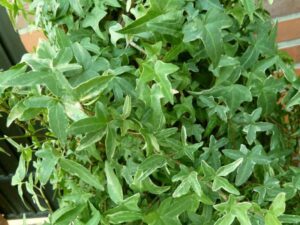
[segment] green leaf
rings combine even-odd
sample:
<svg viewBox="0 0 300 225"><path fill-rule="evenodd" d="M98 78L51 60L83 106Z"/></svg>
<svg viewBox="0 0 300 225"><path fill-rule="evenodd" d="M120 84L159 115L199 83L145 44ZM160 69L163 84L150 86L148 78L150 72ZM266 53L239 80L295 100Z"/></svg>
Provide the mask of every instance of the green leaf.
<svg viewBox="0 0 300 225"><path fill-rule="evenodd" d="M85 27L91 27L96 33L100 38L104 38L103 34L102 34L100 29L99 26L99 22L106 16L107 12L101 8L97 6L95 6L90 13L88 13L84 20L82 22L82 26Z"/></svg>
<svg viewBox="0 0 300 225"><path fill-rule="evenodd" d="M65 159L63 159L63 158L59 160L59 164L63 170L64 170L70 174L76 176L87 184L88 184L99 190L104 190L104 188L102 184L100 183L99 178L92 174L91 173L90 171L83 166L76 162L71 160Z"/></svg>
<svg viewBox="0 0 300 225"><path fill-rule="evenodd" d="M233 222L235 218L236 217L231 214L227 214L225 215L219 219L218 219L214 225L231 225Z"/></svg>
<svg viewBox="0 0 300 225"><path fill-rule="evenodd" d="M154 172L158 169L164 167L166 164L167 166L167 160L165 156L159 155L152 155L144 160L139 166L136 173L134 178L135 182L139 182L144 180L145 179Z"/></svg>
<svg viewBox="0 0 300 225"><path fill-rule="evenodd" d="M246 11L250 18L250 20L253 20L253 15L255 11L256 7L255 5L255 1L253 0L243 0L241 1L244 6Z"/></svg>
<svg viewBox="0 0 300 225"><path fill-rule="evenodd" d="M92 218L90 218L86 225L92 225L99 224L101 219L101 215L99 211L100 210L98 210L91 204L89 204L92 212L92 216L93 214Z"/></svg>
<svg viewBox="0 0 300 225"><path fill-rule="evenodd" d="M217 173L217 176L226 176L236 170L240 165L243 161L243 158L241 158L237 160L232 163L226 165L219 168L216 173Z"/></svg>
<svg viewBox="0 0 300 225"><path fill-rule="evenodd" d="M219 191L217 190L223 189L229 193L235 194L236 195L240 195L240 193L231 183L230 184L228 180L222 177L215 177L214 182L213 180L212 190L215 191Z"/></svg>
<svg viewBox="0 0 300 225"><path fill-rule="evenodd" d="M107 180L107 187L108 193L112 201L117 204L121 203L123 200L123 194L122 187L118 179L110 165L108 161L106 161L105 164L105 172Z"/></svg>
<svg viewBox="0 0 300 225"><path fill-rule="evenodd" d="M273 212L271 213L278 217L279 216L281 216L285 211L286 203L285 205L286 195L283 191L282 193L279 193L274 199L270 207L270 211Z"/></svg>
<svg viewBox="0 0 300 225"><path fill-rule="evenodd" d="M84 210L85 206L83 205L79 205L75 206L68 206L61 208L53 213L50 218L51 223L54 224L59 225L63 225L72 223L83 210Z"/></svg>
<svg viewBox="0 0 300 225"><path fill-rule="evenodd" d="M83 16L84 15L83 6L81 4L80 0L69 0L71 6L74 10L79 16Z"/></svg>
<svg viewBox="0 0 300 225"><path fill-rule="evenodd" d="M113 158L118 144L116 139L117 137L116 128L112 127L114 126L110 124L107 125L106 134L107 132L105 141L106 153L107 157L109 160Z"/></svg>
<svg viewBox="0 0 300 225"><path fill-rule="evenodd" d="M1 86L6 87L18 87L16 86L22 87L26 87L33 86L37 84L41 84L45 82L48 78L52 76L53 75L49 72L45 71L30 71L32 72L24 73L17 73L12 75L11 79L8 79L1 83Z"/></svg>
<svg viewBox="0 0 300 225"><path fill-rule="evenodd" d="M170 188L170 186L158 186L152 182L152 181L149 177L144 180L143 179L142 186L143 191L146 191L153 194L158 195L162 194L169 190Z"/></svg>
<svg viewBox="0 0 300 225"><path fill-rule="evenodd" d="M212 61L215 68L217 66L223 52L223 45L222 34L221 29L227 28L231 26L232 22L230 18L225 14L223 12L216 9L212 9L208 11L204 20L197 18L193 21L185 25L183 29L184 37L184 42L189 42L193 41L197 39L201 39L205 47L206 52L209 57Z"/></svg>
<svg viewBox="0 0 300 225"><path fill-rule="evenodd" d="M252 204L247 202L241 202L243 203L238 203L234 209L233 208L233 213L236 217L240 223L242 225L250 225L252 224L249 217L248 212L248 211L252 206Z"/></svg>
<svg viewBox="0 0 300 225"><path fill-rule="evenodd" d="M194 195L188 195L180 198L172 199L173 198L168 198L163 201L162 202L158 208L147 214L144 218L144 220L147 224L152 225L168 225L170 224L175 225L179 225L181 224L178 217L183 213L186 211L194 211L198 208L199 203L197 199Z"/></svg>
<svg viewBox="0 0 300 225"><path fill-rule="evenodd" d="M65 113L64 108L60 103L57 103L49 108L48 112L49 122L50 129L53 131L56 136L61 142L63 144L65 144L67 140L67 134L68 120Z"/></svg>
<svg viewBox="0 0 300 225"><path fill-rule="evenodd" d="M300 223L300 216L296 215L292 215L284 214L280 216L279 219L282 223L287 224L296 224Z"/></svg>
<svg viewBox="0 0 300 225"><path fill-rule="evenodd" d="M35 154L36 156L41 159L41 162L37 164L37 172L38 176L37 176L42 185L46 185L52 174L58 161L58 157L55 154L54 150L50 147L46 146L48 147L42 148L44 149L38 150Z"/></svg>
<svg viewBox="0 0 300 225"><path fill-rule="evenodd" d="M11 110L7 118L6 125L8 127L12 124L14 120L21 118L21 117L27 109L27 107L25 106L23 101L21 101L17 103Z"/></svg>
<svg viewBox="0 0 300 225"><path fill-rule="evenodd" d="M150 3L150 8L145 15L137 19L133 22L124 28L118 31L119 33L124 34L136 34L144 32L148 32L147 27L148 23L159 16L165 14L169 11L176 9L181 9L185 1L181 0L169 0L163 1L155 0L151 0Z"/></svg>
<svg viewBox="0 0 300 225"><path fill-rule="evenodd" d="M14 186L17 185L21 184L26 175L27 170L26 169L26 163L23 152L20 156L18 166L12 178L11 184Z"/></svg>
<svg viewBox="0 0 300 225"><path fill-rule="evenodd" d="M88 133L87 133L85 137L81 139L80 144L77 148L78 151L82 150L89 147L90 146L100 141L104 137L106 130L106 129L101 128L103 129L94 132Z"/></svg>
<svg viewBox="0 0 300 225"><path fill-rule="evenodd" d="M126 96L123 107L122 119L123 117L124 121L126 119L130 116L132 108L131 98L130 96Z"/></svg>
<svg viewBox="0 0 300 225"><path fill-rule="evenodd" d="M172 195L173 199L174 198L180 197L188 193L190 189L191 185L188 180L188 179L184 180L183 180L180 185L176 188Z"/></svg>
<svg viewBox="0 0 300 225"><path fill-rule="evenodd" d="M265 223L265 225L282 225L282 224L277 217L273 214L269 212L267 212L264 219Z"/></svg>
<svg viewBox="0 0 300 225"><path fill-rule="evenodd" d="M93 117L89 117L89 118L82 119L72 123L68 129L68 133L71 134L75 135L88 133L95 132L101 130L104 126L105 128L106 124L101 122L98 118Z"/></svg>
<svg viewBox="0 0 300 225"><path fill-rule="evenodd" d="M124 28L118 31L119 33L124 34L136 34L148 31L146 29L145 23L146 25L147 23L160 15L161 15L161 13L157 11L149 10L145 15L141 17L137 20L136 20Z"/></svg>
<svg viewBox="0 0 300 225"><path fill-rule="evenodd" d="M244 102L251 102L252 100L252 95L250 91L247 87L237 84L233 84L229 86L218 86L209 90L203 91L200 94L211 95L218 98L224 98L225 101L227 105L232 113L236 111L240 105Z"/></svg>
<svg viewBox="0 0 300 225"><path fill-rule="evenodd" d="M168 63L165 63L161 61L157 61L155 64L154 69L155 67L155 79L157 83L158 83L160 87L162 92L168 101L172 103L173 105L173 93L171 84L167 76L175 72L180 68L176 66L176 65Z"/></svg>
<svg viewBox="0 0 300 225"><path fill-rule="evenodd" d="M102 75L89 80L86 82L81 84L74 89L74 93L78 100L83 101L85 101L95 97L103 92L108 85L111 80L112 80L113 76L106 76Z"/></svg>
<svg viewBox="0 0 300 225"><path fill-rule="evenodd" d="M111 224L124 224L122 223L132 222L137 220L141 220L142 218L142 214L140 212L126 211L121 211L117 212L107 215L108 219Z"/></svg>
<svg viewBox="0 0 300 225"><path fill-rule="evenodd" d="M300 105L300 91L296 93L289 101L286 106L287 110L289 110L293 107L297 105Z"/></svg>
<svg viewBox="0 0 300 225"><path fill-rule="evenodd" d="M280 66L284 73L285 78L291 83L295 82L297 80L297 76L294 70L294 68L293 68L289 65L285 63L282 59L279 59L277 63L278 63L279 67Z"/></svg>
<svg viewBox="0 0 300 225"><path fill-rule="evenodd" d="M24 100L23 104L29 109L30 108L50 108L55 102L54 98L47 96L38 96L36 97L31 97L25 100Z"/></svg>
<svg viewBox="0 0 300 225"><path fill-rule="evenodd" d="M239 168L238 167L237 174L235 183L238 187L239 186L246 182L249 178L253 172L253 171L255 164L253 161L247 160L246 161L245 160Z"/></svg>

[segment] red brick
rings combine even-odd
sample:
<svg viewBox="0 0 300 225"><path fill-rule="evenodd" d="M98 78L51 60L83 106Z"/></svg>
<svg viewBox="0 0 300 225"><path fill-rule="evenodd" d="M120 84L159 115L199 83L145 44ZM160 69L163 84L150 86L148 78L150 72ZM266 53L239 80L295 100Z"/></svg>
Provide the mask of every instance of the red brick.
<svg viewBox="0 0 300 225"><path fill-rule="evenodd" d="M300 45L296 46L290 47L289 48L281 49L281 50L286 52L294 59L296 63L300 63Z"/></svg>
<svg viewBox="0 0 300 225"><path fill-rule="evenodd" d="M46 39L45 35L40 31L34 31L32 32L23 34L20 36L23 43L25 47L28 52L33 52L37 46L40 39L41 40Z"/></svg>
<svg viewBox="0 0 300 225"><path fill-rule="evenodd" d="M294 19L280 22L278 25L278 32L277 41L279 42L291 40L300 38L300 18L296 18L298 19Z"/></svg>

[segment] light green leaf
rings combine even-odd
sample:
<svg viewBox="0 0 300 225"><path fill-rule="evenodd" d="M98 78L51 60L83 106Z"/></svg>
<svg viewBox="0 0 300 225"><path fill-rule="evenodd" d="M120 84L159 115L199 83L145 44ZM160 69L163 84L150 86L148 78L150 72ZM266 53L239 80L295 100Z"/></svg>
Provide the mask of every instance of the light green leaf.
<svg viewBox="0 0 300 225"><path fill-rule="evenodd" d="M13 186L21 184L26 175L27 170L26 169L26 163L23 152L20 156L19 161L19 163L14 175L13 175L11 183Z"/></svg>
<svg viewBox="0 0 300 225"><path fill-rule="evenodd" d="M159 186L153 183L151 179L149 177L145 179L142 182L142 187L143 191L148 191L148 192L153 194L158 195L162 194L170 189L170 186Z"/></svg>
<svg viewBox="0 0 300 225"><path fill-rule="evenodd" d="M27 109L27 107L25 106L23 101L21 101L17 103L11 110L7 118L6 126L9 127L12 123L15 120L21 118L21 117Z"/></svg>
<svg viewBox="0 0 300 225"><path fill-rule="evenodd" d="M217 191L221 189L223 189L229 193L236 194L234 195L239 195L240 193L228 180L222 177L215 177L214 181L213 182L212 189L213 191Z"/></svg>
<svg viewBox="0 0 300 225"><path fill-rule="evenodd" d="M186 179L182 181L180 185L176 188L172 195L173 199L174 198L180 197L188 193L190 189L191 185L188 180L189 179Z"/></svg>
<svg viewBox="0 0 300 225"><path fill-rule="evenodd" d="M23 101L24 105L28 108L46 108L50 107L54 102L55 104L54 98L47 96L38 96L34 97L31 97Z"/></svg>
<svg viewBox="0 0 300 225"><path fill-rule="evenodd" d="M103 92L108 85L108 83L112 80L113 76L106 76L102 75L89 80L86 82L81 84L74 89L74 94L77 98L77 99L81 101L85 101L97 96L98 95Z"/></svg>
<svg viewBox="0 0 300 225"><path fill-rule="evenodd" d="M125 120L126 119L130 116L132 108L131 99L131 97L130 96L126 96L124 103L123 108L122 118Z"/></svg>
<svg viewBox="0 0 300 225"><path fill-rule="evenodd" d="M265 221L265 225L282 225L282 224L277 217L273 214L269 212L267 212L264 219Z"/></svg>
<svg viewBox="0 0 300 225"><path fill-rule="evenodd" d="M237 203L233 210L233 213L236 217L240 223L242 225L250 225L252 224L249 217L248 212L248 211L252 206L252 204L248 202Z"/></svg>
<svg viewBox="0 0 300 225"><path fill-rule="evenodd" d="M100 183L99 178L92 174L91 173L90 171L83 166L76 162L72 160L64 159L63 158L59 160L59 164L63 170L64 170L70 174L76 176L87 184L88 184L94 187L99 190L104 190L104 188L102 184Z"/></svg>
<svg viewBox="0 0 300 225"><path fill-rule="evenodd" d="M41 159L41 163L37 163L37 170L38 178L42 185L46 185L50 177L53 173L53 172L58 161L58 157L55 155L54 151L51 147L47 147L46 145L46 147L42 149L37 151L35 154L37 157Z"/></svg>
<svg viewBox="0 0 300 225"><path fill-rule="evenodd" d="M120 211L107 215L107 217L108 219L111 224L121 224L129 222L132 222L137 220L141 220L142 218L142 214L140 212L128 211Z"/></svg>
<svg viewBox="0 0 300 225"><path fill-rule="evenodd" d="M50 128L54 133L59 140L60 140L62 144L65 144L67 140L67 134L68 120L64 110L64 107L59 103L57 103L49 108L48 112L49 124Z"/></svg>
<svg viewBox="0 0 300 225"><path fill-rule="evenodd" d="M164 94L168 101L170 101L173 105L174 100L173 99L173 93L171 84L167 76L175 72L179 69L179 67L173 64L169 63L165 63L161 61L157 61L155 64L154 69L155 67L155 77L156 83L157 81L159 85L163 94Z"/></svg>
<svg viewBox="0 0 300 225"><path fill-rule="evenodd" d="M281 216L285 211L286 203L285 205L286 195L283 191L282 193L279 193L274 199L270 207L270 211L273 212L271 213L278 217L279 216Z"/></svg>
<svg viewBox="0 0 300 225"><path fill-rule="evenodd" d="M192 188L196 194L200 197L202 197L203 194L201 186L198 179L198 173L194 171L192 172L191 172L188 178L189 180L189 182Z"/></svg>
<svg viewBox="0 0 300 225"><path fill-rule="evenodd" d="M108 161L106 161L105 164L105 172L107 180L107 187L108 193L112 201L117 204L121 203L123 200L123 194L122 187L118 179L110 165Z"/></svg>
<svg viewBox="0 0 300 225"><path fill-rule="evenodd" d="M240 165L243 161L243 158L241 158L231 163L226 165L219 168L216 173L217 173L217 176L226 176L236 170Z"/></svg>
<svg viewBox="0 0 300 225"><path fill-rule="evenodd" d="M231 214L227 214L225 215L219 219L218 219L214 225L231 225L233 222L235 218L236 217Z"/></svg>

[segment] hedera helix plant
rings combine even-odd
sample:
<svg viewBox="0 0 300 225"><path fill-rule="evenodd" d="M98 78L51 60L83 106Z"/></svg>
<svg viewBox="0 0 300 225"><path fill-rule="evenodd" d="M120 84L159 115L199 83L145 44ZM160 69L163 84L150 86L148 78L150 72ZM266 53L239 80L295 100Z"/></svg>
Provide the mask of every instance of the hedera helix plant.
<svg viewBox="0 0 300 225"><path fill-rule="evenodd" d="M23 146L8 138L20 151L20 163L11 183L17 186L21 195L24 187L32 195L34 200L42 207L39 196L43 194L43 188L49 181L55 191L60 207L56 210L49 208L49 224L62 225L72 224L103 225L115 224L140 225L193 225L204 224L227 225L233 224L256 225L298 224L300 220L299 118L300 82L286 58L278 51L276 43L276 27L260 2L249 0L129 0L125 1L111 0L34 0L30 5L36 16L36 25L44 31L48 39L40 43L35 53L24 55L21 63L0 75L1 107L8 111L7 126L15 121L23 127L27 136L31 136L32 146ZM28 170L31 164L35 170Z"/></svg>

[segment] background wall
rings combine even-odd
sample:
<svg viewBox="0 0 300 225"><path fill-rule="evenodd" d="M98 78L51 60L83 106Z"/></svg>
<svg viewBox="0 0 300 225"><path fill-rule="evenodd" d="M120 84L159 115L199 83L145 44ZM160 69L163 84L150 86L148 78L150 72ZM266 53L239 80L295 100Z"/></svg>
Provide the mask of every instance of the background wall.
<svg viewBox="0 0 300 225"><path fill-rule="evenodd" d="M300 0L274 0L274 5L265 4L266 8L269 10L275 21L278 21L278 38L277 38L280 48L290 54L295 60L297 73L300 75Z"/></svg>

